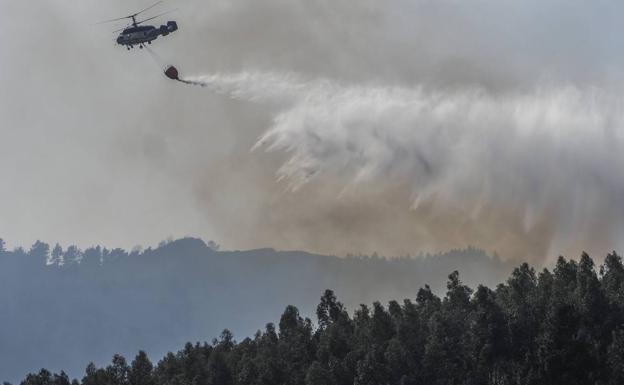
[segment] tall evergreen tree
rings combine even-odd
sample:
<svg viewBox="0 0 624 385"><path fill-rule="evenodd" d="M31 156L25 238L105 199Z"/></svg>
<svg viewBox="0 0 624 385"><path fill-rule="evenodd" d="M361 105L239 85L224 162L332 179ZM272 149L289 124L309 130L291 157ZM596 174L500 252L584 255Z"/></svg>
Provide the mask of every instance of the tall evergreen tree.
<svg viewBox="0 0 624 385"><path fill-rule="evenodd" d="M62 264L63 260L63 250L61 246L57 243L52 250L51 255L50 262L55 265L58 265Z"/></svg>
<svg viewBox="0 0 624 385"><path fill-rule="evenodd" d="M130 371L130 368L127 363L125 358L118 354L113 355L112 363L106 368L106 372L112 385L128 385L128 375Z"/></svg>
<svg viewBox="0 0 624 385"><path fill-rule="evenodd" d="M153 370L153 366L146 353L141 350L132 362L128 374L128 385L154 385Z"/></svg>

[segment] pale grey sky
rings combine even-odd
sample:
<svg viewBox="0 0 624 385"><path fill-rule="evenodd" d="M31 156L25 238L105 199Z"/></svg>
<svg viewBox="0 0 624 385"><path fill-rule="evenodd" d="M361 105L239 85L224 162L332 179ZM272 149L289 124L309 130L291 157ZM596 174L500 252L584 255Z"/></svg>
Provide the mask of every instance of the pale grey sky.
<svg viewBox="0 0 624 385"><path fill-rule="evenodd" d="M536 257L586 249L601 252L619 247L624 212L622 107L623 49L621 26L622 5L615 1L476 1L216 0L169 0L147 15L179 7L178 11L157 21L177 20L181 29L151 45L164 60L188 75L248 72L298 75L312 84L319 78L334 84L329 93L307 94L344 104L259 103L169 81L147 53L115 46L112 31L123 24L91 25L100 20L121 16L149 5L149 1L50 0L45 2L5 0L0 5L0 234L11 245L29 246L36 239L67 244L120 246L153 245L165 238L192 235L214 240L228 248L277 247L341 254L376 251L392 255L473 245L516 257ZM409 107L420 89L426 97L456 102L476 88L487 109L475 114L482 104L463 104L454 115L431 123ZM294 153L319 167L317 176L295 192L289 190L290 180L278 181L280 167ZM394 87L407 91L407 107L379 111L379 115L344 116L357 99L368 112L380 106L375 100L405 101L383 93ZM275 151L249 150L268 129L284 145ZM524 117L513 115L529 104L540 118L527 123L533 136L518 138ZM304 109L307 115L295 124L275 128L274 118L303 116L292 113ZM455 140L420 135L452 126ZM417 172L422 157L435 168L428 180ZM392 153L371 163L371 148ZM353 143L322 134L328 131L354 137ZM388 172L367 173L366 166L381 167ZM300 135L322 138L314 146ZM380 144L359 135L382 136ZM457 145L474 149L458 156ZM548 120L553 111L569 118ZM453 173L436 169L453 163ZM306 166L295 161L295 173ZM414 209L418 196L427 198ZM480 119L464 126L470 116Z"/></svg>

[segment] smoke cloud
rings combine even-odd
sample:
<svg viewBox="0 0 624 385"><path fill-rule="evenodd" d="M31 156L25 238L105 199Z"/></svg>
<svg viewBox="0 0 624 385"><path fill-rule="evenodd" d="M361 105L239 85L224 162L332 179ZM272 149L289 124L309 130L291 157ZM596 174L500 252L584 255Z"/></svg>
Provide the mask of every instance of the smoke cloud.
<svg viewBox="0 0 624 385"><path fill-rule="evenodd" d="M623 246L618 234L622 229L622 111L624 47L621 32L622 2L566 0L541 1L367 0L176 0L163 3L145 17L179 7L178 11L154 22L177 20L180 29L150 45L164 64L174 64L182 73L213 74L203 80L215 93L168 80L145 50L128 51L115 45L113 31L125 25L91 25L148 7L144 0L26 2L9 0L0 3L0 234L11 246L27 246L37 239L87 247L96 243L114 246L156 245L162 238L192 236L215 240L227 249L270 247L336 254L380 252L388 257L474 245L508 258L548 259L564 253L573 258L584 249L596 256Z"/></svg>

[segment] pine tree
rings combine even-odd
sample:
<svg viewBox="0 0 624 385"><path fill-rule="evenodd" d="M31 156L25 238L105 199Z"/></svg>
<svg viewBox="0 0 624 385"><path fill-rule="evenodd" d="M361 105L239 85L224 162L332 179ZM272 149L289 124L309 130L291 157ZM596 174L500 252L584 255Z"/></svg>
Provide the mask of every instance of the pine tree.
<svg viewBox="0 0 624 385"><path fill-rule="evenodd" d="M128 385L154 385L153 372L153 366L145 352L141 350L132 362L130 369L128 373Z"/></svg>
<svg viewBox="0 0 624 385"><path fill-rule="evenodd" d="M620 329L613 332L612 337L612 341L608 349L608 353L607 357L609 368L608 377L608 383L615 385L624 383L624 329Z"/></svg>
<svg viewBox="0 0 624 385"><path fill-rule="evenodd" d="M61 265L63 261L63 250L61 246L57 243L53 249L51 253L51 257L50 262L54 265Z"/></svg>
<svg viewBox="0 0 624 385"><path fill-rule="evenodd" d="M116 353L113 357L111 365L107 366L106 371L107 375L108 375L112 385L128 385L128 376L130 369L124 357Z"/></svg>

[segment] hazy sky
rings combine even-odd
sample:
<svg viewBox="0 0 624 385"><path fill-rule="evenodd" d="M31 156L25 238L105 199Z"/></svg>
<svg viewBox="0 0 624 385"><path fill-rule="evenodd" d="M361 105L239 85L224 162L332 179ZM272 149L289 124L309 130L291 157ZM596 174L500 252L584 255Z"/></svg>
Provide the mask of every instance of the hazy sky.
<svg viewBox="0 0 624 385"><path fill-rule="evenodd" d="M152 245L165 238L191 235L219 241L226 248L272 247L342 254L377 251L389 256L473 245L514 258L538 258L586 250L597 253L621 247L624 225L624 137L622 5L614 1L512 1L172 0L150 11L149 15L180 7L159 21L177 19L179 30L151 45L164 62L175 64L183 74L208 78L211 88L188 86L165 79L159 65L143 50L128 51L114 44L116 24L91 25L100 20L121 16L149 5L150 1L51 0L44 2L5 0L0 3L0 234L11 245L29 245L36 239L67 244L121 246Z"/></svg>

